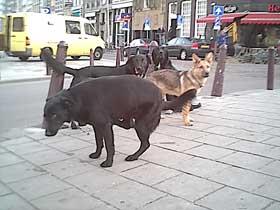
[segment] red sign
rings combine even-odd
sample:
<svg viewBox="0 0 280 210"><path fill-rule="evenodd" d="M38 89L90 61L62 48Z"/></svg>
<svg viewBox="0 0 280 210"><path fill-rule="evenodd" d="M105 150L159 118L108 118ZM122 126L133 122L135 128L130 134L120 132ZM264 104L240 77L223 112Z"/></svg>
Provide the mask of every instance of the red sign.
<svg viewBox="0 0 280 210"><path fill-rule="evenodd" d="M273 4L269 4L268 7L268 11L271 12L280 12L280 5Z"/></svg>

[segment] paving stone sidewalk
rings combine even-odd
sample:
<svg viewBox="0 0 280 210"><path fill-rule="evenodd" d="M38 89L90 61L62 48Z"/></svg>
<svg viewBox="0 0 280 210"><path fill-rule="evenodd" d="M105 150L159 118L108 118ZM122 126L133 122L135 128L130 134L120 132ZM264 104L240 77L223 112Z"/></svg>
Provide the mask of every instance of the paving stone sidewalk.
<svg viewBox="0 0 280 210"><path fill-rule="evenodd" d="M193 111L191 115L194 120L194 126L190 127L182 126L181 114L165 115L156 131L151 136L151 147L143 154L139 160L132 162L126 162L123 158L137 150L139 143L134 130L126 130L114 127L115 135L116 152L113 167L104 169L99 166L106 156L105 150L99 160L90 160L87 155L95 149L94 136L91 127L86 127L81 130L63 129L57 136L46 138L43 131L33 128L22 130L12 130L1 135L0 140L0 210L7 210L111 210L116 209L137 210L237 210L241 209L252 210L280 210L280 89L272 91L259 90L226 95L221 98L205 97L201 99L203 105L201 109Z"/></svg>

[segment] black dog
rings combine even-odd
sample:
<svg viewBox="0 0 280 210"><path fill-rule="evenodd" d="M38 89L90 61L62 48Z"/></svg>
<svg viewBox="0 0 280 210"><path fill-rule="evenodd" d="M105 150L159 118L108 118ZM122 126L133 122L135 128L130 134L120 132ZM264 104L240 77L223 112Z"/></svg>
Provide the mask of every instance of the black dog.
<svg viewBox="0 0 280 210"><path fill-rule="evenodd" d="M177 70L173 65L170 59L169 58L168 52L166 48L163 48L157 47L153 49L152 54L152 59L154 64L157 69L154 70L164 69L168 69Z"/></svg>
<svg viewBox="0 0 280 210"><path fill-rule="evenodd" d="M70 86L71 87L76 84L86 79L91 78L95 78L103 76L107 76L122 75L129 74L144 77L146 72L148 68L151 63L150 57L147 55L138 55L130 57L127 62L123 65L119 67L109 66L89 66L78 69L74 69L66 66L61 63L57 62L52 56L52 54L49 48L42 48L41 53L42 57L48 65L52 67L55 71L62 74L66 73L73 76Z"/></svg>
<svg viewBox="0 0 280 210"><path fill-rule="evenodd" d="M112 166L115 151L114 144L114 136L112 126L117 125L123 128L128 129L134 127L136 131L137 135L141 142L140 147L134 154L127 156L125 160L130 161L136 160L143 153L147 150L150 145L149 140L150 134L155 130L159 123L162 110L172 109L178 106L183 106L183 104L192 99L196 95L196 90L191 90L185 93L172 102L162 102L162 98L161 91L150 81L133 76L128 75L118 76L103 77L82 82L74 86L67 90L64 90L47 100L44 109L44 117L46 121L46 127L45 136L55 136L59 129L64 122L73 120L92 125L95 133L96 145L96 151L88 156L91 158L96 158L100 157L103 146L103 140L104 138L107 155L107 159L100 165L103 167L108 167Z"/></svg>

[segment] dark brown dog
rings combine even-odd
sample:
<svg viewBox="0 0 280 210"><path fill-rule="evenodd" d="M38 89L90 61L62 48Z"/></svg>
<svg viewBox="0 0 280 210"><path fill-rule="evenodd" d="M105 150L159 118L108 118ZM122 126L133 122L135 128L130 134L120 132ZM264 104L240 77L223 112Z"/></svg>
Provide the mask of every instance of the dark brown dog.
<svg viewBox="0 0 280 210"><path fill-rule="evenodd" d="M169 60L168 51L164 48L157 47L153 49L152 54L152 59L154 64L156 68L155 70L164 69L168 69L177 70L173 65L170 59Z"/></svg>
<svg viewBox="0 0 280 210"><path fill-rule="evenodd" d="M159 123L162 110L172 109L178 106L182 106L195 96L197 90L192 90L188 91L179 97L175 101L169 102L163 102L161 91L150 81L133 76L128 75L118 76L102 77L82 82L68 89L61 92L47 100L44 109L44 117L46 121L46 127L45 136L55 136L59 129L64 122L68 122L72 120L92 125L95 133L96 147L96 151L88 156L93 159L100 157L103 146L105 140L105 146L107 153L107 159L100 165L103 167L108 167L112 166L115 151L114 144L114 136L112 126L117 125L125 129L134 128L141 143L139 148L134 154L127 156L125 160L130 161L135 160L148 149L150 145L149 140L150 134L155 130Z"/></svg>

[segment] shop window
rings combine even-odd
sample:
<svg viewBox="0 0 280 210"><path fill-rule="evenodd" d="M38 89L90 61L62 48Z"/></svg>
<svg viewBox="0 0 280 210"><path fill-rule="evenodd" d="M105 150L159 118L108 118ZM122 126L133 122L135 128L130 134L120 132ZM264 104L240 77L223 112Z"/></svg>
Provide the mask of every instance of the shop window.
<svg viewBox="0 0 280 210"><path fill-rule="evenodd" d="M205 17L207 14L207 0L198 0L196 3L196 13L195 17L196 21L198 18ZM198 37L205 38L205 31L206 23L195 23L195 37Z"/></svg>
<svg viewBox="0 0 280 210"><path fill-rule="evenodd" d="M181 36L188 37L190 37L191 21L191 1L186 1L182 2L182 11L181 13L183 17L183 23L182 25Z"/></svg>

